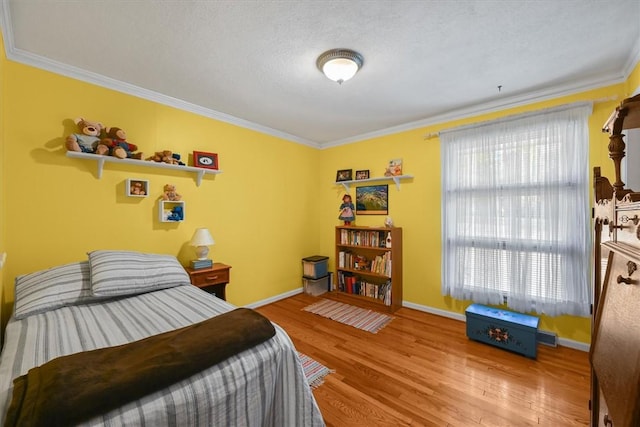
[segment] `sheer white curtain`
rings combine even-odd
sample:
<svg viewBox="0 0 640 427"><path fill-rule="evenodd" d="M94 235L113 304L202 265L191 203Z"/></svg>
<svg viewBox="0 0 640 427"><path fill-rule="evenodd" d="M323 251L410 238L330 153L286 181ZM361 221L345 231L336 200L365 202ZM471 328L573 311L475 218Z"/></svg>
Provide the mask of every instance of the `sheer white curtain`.
<svg viewBox="0 0 640 427"><path fill-rule="evenodd" d="M588 149L589 142L588 123L592 105L583 103L505 119L498 121L441 133L443 243L442 248L442 292L455 298L490 304L502 304L506 296L508 307L521 312L534 311L551 315L567 314L588 316L591 301L590 278L590 255Z"/></svg>

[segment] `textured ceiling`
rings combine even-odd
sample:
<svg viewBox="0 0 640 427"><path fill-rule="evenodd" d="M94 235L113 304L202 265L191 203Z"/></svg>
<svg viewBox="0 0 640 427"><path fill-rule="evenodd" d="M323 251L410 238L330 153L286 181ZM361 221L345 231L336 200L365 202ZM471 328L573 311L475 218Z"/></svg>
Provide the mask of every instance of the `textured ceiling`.
<svg viewBox="0 0 640 427"><path fill-rule="evenodd" d="M313 146L329 146L460 117L624 81L640 57L640 2L636 0L592 0L320 1L86 0L2 0L2 26L8 58ZM316 57L324 51L338 47L355 49L364 56L364 67L352 80L339 85L325 78L315 66Z"/></svg>

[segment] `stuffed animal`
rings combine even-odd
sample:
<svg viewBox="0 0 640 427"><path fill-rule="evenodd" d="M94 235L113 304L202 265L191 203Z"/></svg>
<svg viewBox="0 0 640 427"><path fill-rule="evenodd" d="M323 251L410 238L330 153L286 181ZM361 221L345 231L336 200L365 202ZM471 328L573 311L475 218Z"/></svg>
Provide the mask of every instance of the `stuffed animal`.
<svg viewBox="0 0 640 427"><path fill-rule="evenodd" d="M182 196L176 192L175 186L170 184L166 184L164 187L163 200L174 201L180 201L182 198Z"/></svg>
<svg viewBox="0 0 640 427"><path fill-rule="evenodd" d="M76 118L74 121L78 127L79 133L70 134L66 139L66 146L67 150L72 151L88 153L95 153L100 140L101 131L102 131L104 127L101 123L88 121L83 118Z"/></svg>
<svg viewBox="0 0 640 427"><path fill-rule="evenodd" d="M184 218L184 214L183 207L181 206L175 206L171 211L167 218L168 221L182 221Z"/></svg>
<svg viewBox="0 0 640 427"><path fill-rule="evenodd" d="M131 183L130 190L130 194L135 195L146 195L146 192L143 183L138 181L134 181Z"/></svg>
<svg viewBox="0 0 640 427"><path fill-rule="evenodd" d="M185 164L180 162L180 155L176 154L169 150L165 150L157 152L152 156L147 158L146 160L153 161L161 163L174 164L179 164L183 165Z"/></svg>
<svg viewBox="0 0 640 427"><path fill-rule="evenodd" d="M133 153L139 149L136 145L126 141L126 134L123 129L115 127L110 127L105 129L105 137L102 138L96 150L97 154L109 154L120 159L127 158L142 159L143 155L141 152Z"/></svg>
<svg viewBox="0 0 640 427"><path fill-rule="evenodd" d="M181 155L177 153L173 153L172 156L174 164L176 164L184 166L185 164L185 163L181 161Z"/></svg>
<svg viewBox="0 0 640 427"><path fill-rule="evenodd" d="M162 152L155 152L154 155L151 156L146 158L147 161L162 162Z"/></svg>

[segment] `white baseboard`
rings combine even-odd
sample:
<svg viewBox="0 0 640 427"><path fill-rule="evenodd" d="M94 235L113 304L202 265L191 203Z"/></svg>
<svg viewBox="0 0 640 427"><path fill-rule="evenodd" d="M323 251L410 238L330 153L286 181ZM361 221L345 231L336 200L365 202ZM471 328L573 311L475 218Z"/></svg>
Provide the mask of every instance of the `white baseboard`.
<svg viewBox="0 0 640 427"><path fill-rule="evenodd" d="M301 287L296 289L262 300L249 304L248 304L243 307L254 309L268 304L273 303L286 298L299 294L303 292L303 288Z"/></svg>
<svg viewBox="0 0 640 427"><path fill-rule="evenodd" d="M558 345L586 352L590 352L590 344L564 338L558 337Z"/></svg>
<svg viewBox="0 0 640 427"><path fill-rule="evenodd" d="M466 322L466 316L462 314L434 308L405 301L403 301L403 307L405 307L452 319ZM558 345L582 351L588 352L590 349L590 344L577 341L565 338L558 337Z"/></svg>
<svg viewBox="0 0 640 427"><path fill-rule="evenodd" d="M461 321L466 322L466 316L463 314L452 312L445 310L436 309L431 307L417 304L405 301L403 301L403 307L411 308L416 310L425 312Z"/></svg>

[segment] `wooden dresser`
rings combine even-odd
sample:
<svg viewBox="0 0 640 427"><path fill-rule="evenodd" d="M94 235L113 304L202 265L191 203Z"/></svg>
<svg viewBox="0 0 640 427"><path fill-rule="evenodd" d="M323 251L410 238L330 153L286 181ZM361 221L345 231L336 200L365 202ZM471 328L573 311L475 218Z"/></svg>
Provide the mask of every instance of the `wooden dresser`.
<svg viewBox="0 0 640 427"><path fill-rule="evenodd" d="M624 100L611 115L602 129L610 134L609 155L615 166L615 182L611 185L607 178L600 176L600 169L595 167L594 174L595 205L594 212L594 303L590 357L592 368L591 412L591 426L628 427L640 427L640 193L625 188L621 178L621 161L625 154L625 144L623 130L640 127L640 95Z"/></svg>

